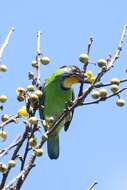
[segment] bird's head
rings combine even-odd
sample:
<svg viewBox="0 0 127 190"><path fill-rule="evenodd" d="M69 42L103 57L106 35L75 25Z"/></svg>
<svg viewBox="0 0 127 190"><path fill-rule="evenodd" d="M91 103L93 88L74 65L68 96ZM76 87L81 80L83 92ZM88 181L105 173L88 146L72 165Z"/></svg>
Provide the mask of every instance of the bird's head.
<svg viewBox="0 0 127 190"><path fill-rule="evenodd" d="M81 83L84 81L84 75L82 71L76 66L72 65L73 66L64 66L59 69L62 71L61 78L62 86L64 89L68 89L72 87L74 84Z"/></svg>

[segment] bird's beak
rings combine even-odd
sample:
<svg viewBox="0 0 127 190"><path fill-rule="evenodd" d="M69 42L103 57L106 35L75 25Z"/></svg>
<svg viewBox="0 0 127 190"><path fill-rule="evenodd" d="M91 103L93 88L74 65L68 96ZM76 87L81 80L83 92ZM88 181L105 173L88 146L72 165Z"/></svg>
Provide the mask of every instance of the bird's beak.
<svg viewBox="0 0 127 190"><path fill-rule="evenodd" d="M84 81L84 73L82 72L75 72L77 73L72 73L70 76L71 79L72 77L72 80L75 80L77 84L78 83L83 83Z"/></svg>
<svg viewBox="0 0 127 190"><path fill-rule="evenodd" d="M67 88L71 88L74 84L80 83L84 83L84 74L81 72L78 72L74 73L70 73L68 77L67 76L63 82L63 87L69 89Z"/></svg>

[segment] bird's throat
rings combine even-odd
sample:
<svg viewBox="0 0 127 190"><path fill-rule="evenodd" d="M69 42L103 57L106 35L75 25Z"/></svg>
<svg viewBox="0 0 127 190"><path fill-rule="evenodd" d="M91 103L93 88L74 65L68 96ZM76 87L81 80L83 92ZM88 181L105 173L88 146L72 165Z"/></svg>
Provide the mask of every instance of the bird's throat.
<svg viewBox="0 0 127 190"><path fill-rule="evenodd" d="M69 88L73 87L71 86L77 83L79 83L79 79L75 77L71 76L71 77L64 79L63 83L63 87L68 89Z"/></svg>

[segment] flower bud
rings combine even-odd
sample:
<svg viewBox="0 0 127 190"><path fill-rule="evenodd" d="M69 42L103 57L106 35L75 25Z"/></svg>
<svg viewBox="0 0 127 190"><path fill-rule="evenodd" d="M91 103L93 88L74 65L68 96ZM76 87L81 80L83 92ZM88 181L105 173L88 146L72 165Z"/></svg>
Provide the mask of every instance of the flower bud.
<svg viewBox="0 0 127 190"><path fill-rule="evenodd" d="M85 63L85 64L88 63L89 57L87 54L84 53L80 55L79 58L80 62Z"/></svg>
<svg viewBox="0 0 127 190"><path fill-rule="evenodd" d="M32 63L32 67L33 67L37 68L38 66L38 64L36 60L33 60Z"/></svg>
<svg viewBox="0 0 127 190"><path fill-rule="evenodd" d="M29 144L31 147L35 147L37 144L37 142L35 138L31 137L29 140Z"/></svg>
<svg viewBox="0 0 127 190"><path fill-rule="evenodd" d="M29 85L28 84L27 89L29 92L33 92L34 90L34 86L33 85Z"/></svg>
<svg viewBox="0 0 127 190"><path fill-rule="evenodd" d="M106 89L105 88L101 88L100 90L99 88L99 96L102 97L102 98L107 96L107 94L108 94Z"/></svg>
<svg viewBox="0 0 127 190"><path fill-rule="evenodd" d="M112 84L110 88L113 93L114 93L118 92L119 88L118 85L114 84L113 85Z"/></svg>
<svg viewBox="0 0 127 190"><path fill-rule="evenodd" d="M7 132L3 130L1 130L0 133L0 139L4 141L7 139Z"/></svg>
<svg viewBox="0 0 127 190"><path fill-rule="evenodd" d="M5 95L1 95L0 97L0 101L1 103L5 103L7 100L7 96Z"/></svg>
<svg viewBox="0 0 127 190"><path fill-rule="evenodd" d="M107 66L107 61L105 59L101 59L97 61L98 66L102 68L102 67Z"/></svg>
<svg viewBox="0 0 127 190"><path fill-rule="evenodd" d="M94 99L98 99L100 96L100 94L98 90L93 90L91 94L92 98Z"/></svg>
<svg viewBox="0 0 127 190"><path fill-rule="evenodd" d="M20 103L21 102L25 100L25 96L19 95L18 97L17 95L17 99Z"/></svg>
<svg viewBox="0 0 127 190"><path fill-rule="evenodd" d="M27 117L28 115L27 111L25 106L24 106L20 108L17 113L19 117Z"/></svg>
<svg viewBox="0 0 127 190"><path fill-rule="evenodd" d="M37 102L38 102L38 96L35 94L30 94L29 98L30 102L33 102L31 103L35 102L34 103Z"/></svg>
<svg viewBox="0 0 127 190"><path fill-rule="evenodd" d="M35 93L38 97L41 97L43 93L42 92L41 90L36 90Z"/></svg>
<svg viewBox="0 0 127 190"><path fill-rule="evenodd" d="M43 65L46 65L50 63L50 59L47 57L42 57L41 60L40 60Z"/></svg>
<svg viewBox="0 0 127 190"><path fill-rule="evenodd" d="M8 167L4 164L0 164L0 172L5 173L7 172Z"/></svg>
<svg viewBox="0 0 127 190"><path fill-rule="evenodd" d="M8 163L8 167L11 168L15 167L16 165L16 161L14 160L10 160Z"/></svg>
<svg viewBox="0 0 127 190"><path fill-rule="evenodd" d="M8 121L9 117L7 114L4 114L4 116L3 114L1 118L2 122L4 122Z"/></svg>
<svg viewBox="0 0 127 190"><path fill-rule="evenodd" d="M7 66L3 64L1 64L0 67L0 72L6 72L7 70Z"/></svg>
<svg viewBox="0 0 127 190"><path fill-rule="evenodd" d="M34 116L32 118L31 116L28 120L28 122L32 125L36 125L38 123L38 119Z"/></svg>
<svg viewBox="0 0 127 190"><path fill-rule="evenodd" d="M39 157L43 155L43 150L40 148L36 148L38 149L34 149L35 154L38 158Z"/></svg>
<svg viewBox="0 0 127 190"><path fill-rule="evenodd" d="M119 99L116 101L116 105L120 107L123 107L125 104L125 100L123 99Z"/></svg>
<svg viewBox="0 0 127 190"><path fill-rule="evenodd" d="M21 87L20 87L16 89L16 93L21 96L24 96L25 94L25 89Z"/></svg>
<svg viewBox="0 0 127 190"><path fill-rule="evenodd" d="M111 84L114 84L119 85L120 84L120 80L117 78L112 78L110 81Z"/></svg>
<svg viewBox="0 0 127 190"><path fill-rule="evenodd" d="M33 80L34 76L35 75L31 72L28 73L28 78L29 80Z"/></svg>

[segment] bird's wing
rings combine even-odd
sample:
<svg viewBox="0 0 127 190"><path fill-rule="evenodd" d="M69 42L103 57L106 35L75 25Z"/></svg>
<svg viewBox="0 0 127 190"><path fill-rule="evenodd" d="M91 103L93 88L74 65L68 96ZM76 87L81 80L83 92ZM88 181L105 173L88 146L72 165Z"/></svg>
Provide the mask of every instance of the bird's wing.
<svg viewBox="0 0 127 190"><path fill-rule="evenodd" d="M67 131L72 120L74 112L74 109L70 114L70 120L65 123L64 126L64 130ZM75 99L74 90L72 93L72 101Z"/></svg>
<svg viewBox="0 0 127 190"><path fill-rule="evenodd" d="M43 108L45 99L45 89L44 91L45 87L45 83L43 83L41 87L42 95L39 99L39 112L40 118L44 120Z"/></svg>

